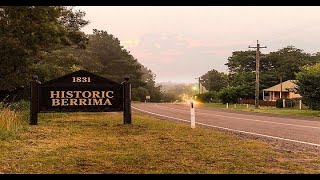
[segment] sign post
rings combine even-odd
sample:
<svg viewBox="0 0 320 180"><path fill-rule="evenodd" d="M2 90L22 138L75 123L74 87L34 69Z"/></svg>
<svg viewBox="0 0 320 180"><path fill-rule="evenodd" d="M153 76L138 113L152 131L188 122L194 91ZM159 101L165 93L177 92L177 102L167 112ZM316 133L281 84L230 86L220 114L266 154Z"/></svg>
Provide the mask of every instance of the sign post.
<svg viewBox="0 0 320 180"><path fill-rule="evenodd" d="M39 104L38 89L38 85L42 83L38 80L38 77L34 75L33 77L32 75L32 80L30 82L31 95L30 112L30 125L37 125L38 120Z"/></svg>
<svg viewBox="0 0 320 180"><path fill-rule="evenodd" d="M194 103L191 99L191 128L193 128L194 130L195 126L195 108Z"/></svg>
<svg viewBox="0 0 320 180"><path fill-rule="evenodd" d="M130 77L126 76L125 78L125 82L124 80L123 85L124 99L123 104L124 109L123 114L123 118L124 124L131 124L131 82L129 82Z"/></svg>

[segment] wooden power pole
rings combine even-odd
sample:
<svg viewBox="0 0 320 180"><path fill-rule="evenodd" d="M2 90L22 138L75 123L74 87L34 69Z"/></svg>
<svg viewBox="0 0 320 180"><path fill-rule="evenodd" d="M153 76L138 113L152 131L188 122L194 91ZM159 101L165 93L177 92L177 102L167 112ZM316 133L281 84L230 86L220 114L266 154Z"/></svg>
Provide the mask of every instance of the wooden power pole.
<svg viewBox="0 0 320 180"><path fill-rule="evenodd" d="M257 45L258 46L254 47L249 46L249 48L256 48L256 74L255 91L255 108L259 108L259 75L260 59L260 48L267 48L266 46L262 47L260 45L257 39Z"/></svg>
<svg viewBox="0 0 320 180"><path fill-rule="evenodd" d="M201 77L197 78L194 79L198 79L198 84L199 88L198 91L200 95L201 93L201 88L200 90L201 86Z"/></svg>

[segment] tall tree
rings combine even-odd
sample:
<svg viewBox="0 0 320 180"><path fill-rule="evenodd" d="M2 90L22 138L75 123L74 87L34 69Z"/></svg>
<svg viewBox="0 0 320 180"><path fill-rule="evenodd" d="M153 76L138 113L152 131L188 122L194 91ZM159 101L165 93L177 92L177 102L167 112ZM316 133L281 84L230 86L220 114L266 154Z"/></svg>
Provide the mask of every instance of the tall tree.
<svg viewBox="0 0 320 180"><path fill-rule="evenodd" d="M0 67L0 89L12 89L23 85L27 85L31 74L36 74L41 66L48 67L45 65L51 58L46 58L50 53L67 46L80 48L84 48L87 43L87 38L84 33L79 30L89 23L83 19L85 13L80 11L75 11L71 8L60 6L10 6L6 7L0 7ZM43 73L48 71L42 70Z"/></svg>
<svg viewBox="0 0 320 180"><path fill-rule="evenodd" d="M207 72L207 73L202 76L201 75L202 83L201 83L207 90L216 92L220 91L220 90L228 85L228 75L224 73L218 71L214 69Z"/></svg>
<svg viewBox="0 0 320 180"><path fill-rule="evenodd" d="M89 36L89 44L86 51L80 51L79 54L82 58L82 65L84 69L94 72L105 77L113 80L118 82L122 82L125 76L128 75L131 77L131 81L134 86L140 86L146 84L142 80L141 64L125 49L120 44L119 39L105 31L101 30L94 29L93 34ZM90 64L94 62L94 66Z"/></svg>
<svg viewBox="0 0 320 180"><path fill-rule="evenodd" d="M229 57L228 56L228 61L225 65L227 66L230 73L230 74L234 74L240 72L250 72L255 71L255 67L256 67L255 63L256 63L255 57L256 53L255 51L236 51L231 53L233 54Z"/></svg>
<svg viewBox="0 0 320 180"><path fill-rule="evenodd" d="M139 63L137 59L132 56L130 52L125 49L121 44L119 39L114 36L106 31L94 29L92 35L89 35L89 43L85 51L80 49L75 53L69 52L76 56L76 58L80 63L79 68L87 70L95 73L105 77L112 80L119 82L119 83L123 81L125 76L129 75L131 79L130 80L132 83L132 99L139 101L144 101L147 95L151 97L151 101L155 102L159 102L161 100L162 94L159 87L155 86L155 79L156 75L150 70Z"/></svg>
<svg viewBox="0 0 320 180"><path fill-rule="evenodd" d="M270 63L272 67L272 69L270 69L274 76L279 78L282 77L283 81L296 79L295 78L295 73L301 72L300 71L300 67L301 67L308 64L313 64L317 61L313 58L312 58L310 54L306 53L301 49L296 48L293 46L288 46L279 50L275 52L270 52L267 56L267 58Z"/></svg>

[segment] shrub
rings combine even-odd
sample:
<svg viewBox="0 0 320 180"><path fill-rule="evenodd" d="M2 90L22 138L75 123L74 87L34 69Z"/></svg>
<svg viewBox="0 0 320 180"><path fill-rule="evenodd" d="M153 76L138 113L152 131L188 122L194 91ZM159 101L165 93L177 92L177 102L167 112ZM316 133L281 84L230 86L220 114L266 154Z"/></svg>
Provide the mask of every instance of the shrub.
<svg viewBox="0 0 320 180"><path fill-rule="evenodd" d="M238 86L236 87L229 86L229 87L224 88L219 91L218 96L218 97L222 102L222 103L226 104L224 103L237 103L239 98L243 97L243 95L242 88Z"/></svg>
<svg viewBox="0 0 320 180"><path fill-rule="evenodd" d="M281 98L279 99L277 99L276 102L276 108L283 108L283 99Z"/></svg>
<svg viewBox="0 0 320 180"><path fill-rule="evenodd" d="M18 111L22 111L29 110L30 108L30 102L25 100L20 100L22 101L15 102L8 105L8 106L11 110Z"/></svg>
<svg viewBox="0 0 320 180"><path fill-rule="evenodd" d="M196 97L196 99L201 102L208 102L206 103L213 102L219 102L218 95L218 93L214 92L205 92L207 93L200 94L196 94L197 99Z"/></svg>
<svg viewBox="0 0 320 180"><path fill-rule="evenodd" d="M290 108L295 106L295 102L291 99L285 99L285 107L287 108L291 107ZM279 108L283 108L283 98L279 99L277 99L276 102L276 107Z"/></svg>
<svg viewBox="0 0 320 180"><path fill-rule="evenodd" d="M287 108L291 108L295 106L295 101L291 99L285 99L285 107Z"/></svg>

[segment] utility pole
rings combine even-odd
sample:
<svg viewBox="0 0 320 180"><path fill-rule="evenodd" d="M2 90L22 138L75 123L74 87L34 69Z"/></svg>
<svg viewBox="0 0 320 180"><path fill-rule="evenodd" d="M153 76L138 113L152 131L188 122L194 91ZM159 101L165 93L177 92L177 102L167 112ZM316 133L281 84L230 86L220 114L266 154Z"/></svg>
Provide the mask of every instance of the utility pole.
<svg viewBox="0 0 320 180"><path fill-rule="evenodd" d="M256 74L255 91L255 108L259 108L259 75L260 59L260 48L267 48L266 46L262 47L260 45L257 39L257 45L258 46L254 47L249 46L249 48L256 48Z"/></svg>
<svg viewBox="0 0 320 180"><path fill-rule="evenodd" d="M200 85L201 81L201 77L197 78L194 79L198 79L198 84L199 88L198 90L199 94L201 94L201 90L200 92L201 88L200 90L201 86L200 88L201 84Z"/></svg>
<svg viewBox="0 0 320 180"><path fill-rule="evenodd" d="M282 76L280 76L280 96L279 96L281 100L282 96Z"/></svg>

